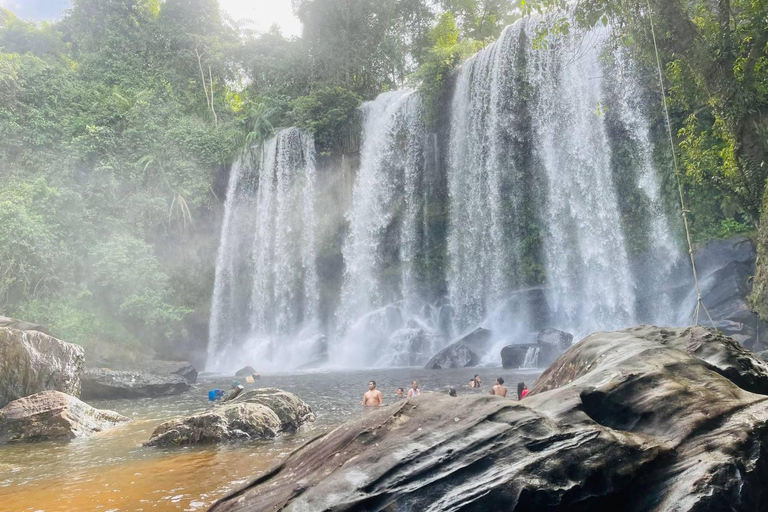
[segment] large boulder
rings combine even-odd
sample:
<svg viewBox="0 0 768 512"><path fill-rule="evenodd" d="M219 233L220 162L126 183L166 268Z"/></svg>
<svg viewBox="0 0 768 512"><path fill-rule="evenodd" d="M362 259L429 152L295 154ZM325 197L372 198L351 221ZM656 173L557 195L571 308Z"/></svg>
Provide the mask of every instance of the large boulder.
<svg viewBox="0 0 768 512"><path fill-rule="evenodd" d="M85 366L84 351L80 346L62 341L36 329L36 326L1 317L4 326L0 326L0 407L14 400L45 390L55 390L79 397L81 385L81 377ZM28 330L16 328L27 326Z"/></svg>
<svg viewBox="0 0 768 512"><path fill-rule="evenodd" d="M547 367L551 364L561 355L571 347L573 340L573 335L566 332L551 328L547 328L539 332L537 339L537 343L539 347L538 367Z"/></svg>
<svg viewBox="0 0 768 512"><path fill-rule="evenodd" d="M186 361L175 361L151 360L135 364L135 370L154 374L165 375L179 375L190 384L194 384L197 380L198 372L196 368Z"/></svg>
<svg viewBox="0 0 768 512"><path fill-rule="evenodd" d="M492 334L489 330L479 327L441 350L429 360L425 366L426 369L439 369L460 368L477 366L480 362L483 354L488 351Z"/></svg>
<svg viewBox="0 0 768 512"><path fill-rule="evenodd" d="M244 366L246 367L242 368L235 373L236 378L237 377L244 378L252 375L258 372L252 367L250 366Z"/></svg>
<svg viewBox="0 0 768 512"><path fill-rule="evenodd" d="M155 397L179 394L187 391L192 387L185 378L177 374L161 374L138 371L112 370L103 368L88 368L85 373L82 382L82 398L87 399L106 399Z"/></svg>
<svg viewBox="0 0 768 512"><path fill-rule="evenodd" d="M420 366L426 363L435 352L435 350L443 344L444 338L439 334L420 326L401 328L393 333L388 344L388 349L379 362L381 367L404 366Z"/></svg>
<svg viewBox="0 0 768 512"><path fill-rule="evenodd" d="M14 401L0 409L0 445L13 442L34 441L77 438L104 430L122 422L129 421L128 418L112 411L96 409L74 397L58 391L51 390L38 393Z"/></svg>
<svg viewBox="0 0 768 512"><path fill-rule="evenodd" d="M541 376L527 398L521 401L494 396L469 394L456 398L429 393L370 413L304 445L247 486L220 500L210 511L284 510L449 511L517 511L584 512L597 510L701 512L712 510L763 511L768 505L768 395L768 365L730 339L700 327L671 329L643 327L611 333L595 333L572 347Z"/></svg>
<svg viewBox="0 0 768 512"><path fill-rule="evenodd" d="M164 423L156 428L146 446L161 446L242 441L263 438L272 438L285 431L294 431L306 422L316 420L311 408L294 394L272 388L247 391L226 404L189 417L175 419Z"/></svg>
<svg viewBox="0 0 768 512"><path fill-rule="evenodd" d="M281 423L281 430L297 430L303 423L315 421L315 416L309 405L304 402L294 394L274 388L261 388L247 391L240 394L231 401L234 403L246 403L259 404L265 406L274 411Z"/></svg>
<svg viewBox="0 0 768 512"><path fill-rule="evenodd" d="M500 354L503 368L506 369L537 368L538 364L540 348L538 344L525 343L521 344L510 345L503 347Z"/></svg>

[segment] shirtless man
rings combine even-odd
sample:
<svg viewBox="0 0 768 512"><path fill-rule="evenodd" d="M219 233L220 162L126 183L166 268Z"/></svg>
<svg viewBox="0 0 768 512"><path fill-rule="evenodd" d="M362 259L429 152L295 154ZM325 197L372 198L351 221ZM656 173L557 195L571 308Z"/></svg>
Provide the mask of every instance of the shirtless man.
<svg viewBox="0 0 768 512"><path fill-rule="evenodd" d="M376 385L375 381L371 380L368 384L369 391L366 392L363 397L362 404L364 406L376 407L382 405L383 399L382 393L376 389Z"/></svg>
<svg viewBox="0 0 768 512"><path fill-rule="evenodd" d="M507 389L504 385L503 387L504 381L503 377L499 377L496 379L496 383L493 387L494 394L498 396L506 397L507 391Z"/></svg>
<svg viewBox="0 0 768 512"><path fill-rule="evenodd" d="M418 386L418 382L414 380L412 383L412 388L408 390L407 397L410 398L420 395L422 393L421 392Z"/></svg>

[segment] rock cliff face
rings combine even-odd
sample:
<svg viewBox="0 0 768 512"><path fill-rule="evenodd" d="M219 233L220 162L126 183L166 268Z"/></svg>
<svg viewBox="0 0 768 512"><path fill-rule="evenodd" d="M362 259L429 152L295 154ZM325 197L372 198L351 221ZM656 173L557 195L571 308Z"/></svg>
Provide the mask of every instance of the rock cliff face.
<svg viewBox="0 0 768 512"><path fill-rule="evenodd" d="M427 394L393 405L348 423L302 447L258 479L212 506L211 511L328 511L355 510L397 512L478 511L591 511L598 510L699 512L719 510L759 511L768 508L768 395L768 366L734 341L702 328L672 329L641 327L618 332L593 334L572 347L540 377L529 396L520 402L490 395L451 397Z"/></svg>
<svg viewBox="0 0 768 512"><path fill-rule="evenodd" d="M46 390L57 390L73 396L79 396L81 387L81 376L85 367L84 352L82 348L76 345L64 342L36 329L36 326L0 317L0 408L13 400ZM29 330L15 328L28 326Z"/></svg>
<svg viewBox="0 0 768 512"><path fill-rule="evenodd" d="M112 411L95 409L76 398L57 391L44 391L15 401L0 409L0 445L11 442L36 441L59 439L70 439L90 435L130 419Z"/></svg>

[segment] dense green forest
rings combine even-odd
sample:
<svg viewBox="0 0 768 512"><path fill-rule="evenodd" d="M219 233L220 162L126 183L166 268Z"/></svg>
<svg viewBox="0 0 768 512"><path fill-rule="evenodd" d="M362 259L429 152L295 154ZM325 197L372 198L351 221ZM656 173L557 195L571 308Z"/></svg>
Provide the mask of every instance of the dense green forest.
<svg viewBox="0 0 768 512"><path fill-rule="evenodd" d="M648 70L648 88L658 90L654 47L648 23L648 6L653 7L681 173L695 236L698 241L757 229L768 170L764 164L768 105L768 2L764 0L620 0L581 0L574 9L561 0L294 0L293 9L303 25L302 37L287 39L277 29L255 34L222 15L216 0L76 0L62 20L53 24L28 22L0 8L0 312L48 325L54 333L106 357L152 349L161 352L198 345L204 340L228 169L243 147L268 137L279 126L301 126L313 131L321 155L347 152L359 105L381 92L407 86L420 88L432 117L452 72L462 60L497 38L504 26L539 10L551 17L551 28L532 39L544 51L548 37L602 23L612 25L618 43L629 45Z"/></svg>

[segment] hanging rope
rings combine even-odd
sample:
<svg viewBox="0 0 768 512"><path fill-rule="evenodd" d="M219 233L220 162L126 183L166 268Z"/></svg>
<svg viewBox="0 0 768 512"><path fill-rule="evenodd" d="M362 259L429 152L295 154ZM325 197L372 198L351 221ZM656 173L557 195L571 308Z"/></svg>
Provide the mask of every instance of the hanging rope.
<svg viewBox="0 0 768 512"><path fill-rule="evenodd" d="M693 313L691 325L698 325L700 310L704 310L713 328L715 328L714 322L709 312L703 303L698 279L697 272L687 216L688 211L685 207L683 189L680 177L669 111L666 96L661 60L657 43L650 0L647 0L649 18L658 69L658 73L661 90L663 106L674 167L674 171L677 183L688 248L697 300L696 306Z"/></svg>

